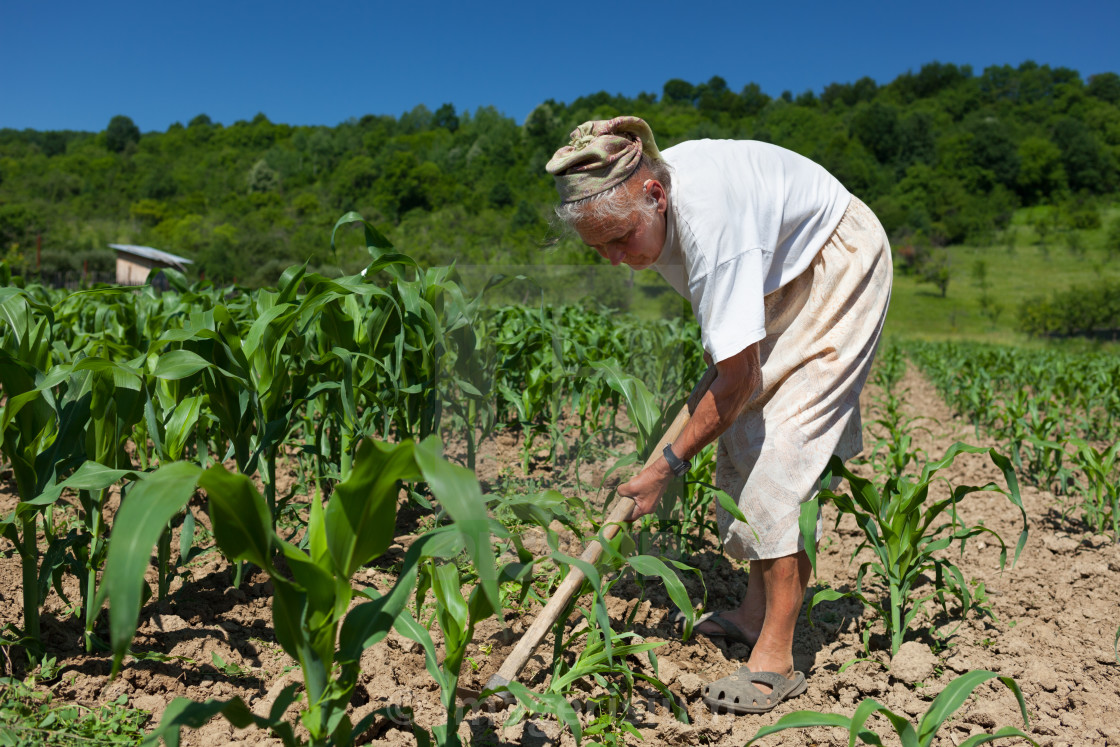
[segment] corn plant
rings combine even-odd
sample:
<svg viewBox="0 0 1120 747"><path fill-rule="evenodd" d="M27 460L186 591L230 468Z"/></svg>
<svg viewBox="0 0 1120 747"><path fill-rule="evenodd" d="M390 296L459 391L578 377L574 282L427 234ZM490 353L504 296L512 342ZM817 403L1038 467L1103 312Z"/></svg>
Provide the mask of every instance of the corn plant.
<svg viewBox="0 0 1120 747"><path fill-rule="evenodd" d="M877 473L885 479L901 477L906 470L912 466L916 467L926 456L924 450L913 445L914 434L919 431L930 432L926 426L915 425L918 421L925 420L923 416L904 416L899 407L890 402L883 410L881 416L875 419L868 431L876 440L870 456L870 461ZM892 391L887 396L887 400L895 400L899 395Z"/></svg>
<svg viewBox="0 0 1120 747"><path fill-rule="evenodd" d="M883 745L883 737L867 727L868 718L877 713L885 717L903 747L930 747L939 730L981 683L996 678L1010 689L1016 697L1025 726L1029 728L1029 720L1024 699L1020 689L1013 678L982 670L973 670L955 679L935 697L926 712L922 714L916 726L905 716L895 713L871 698L862 700L850 718L841 714L798 711L784 715L775 724L763 727L747 742L748 746L767 736L792 728L834 727L848 730L850 745L855 745L857 738L862 744ZM972 747L1002 739L1015 738L1023 739L1038 747L1038 743L1027 734L1015 727L1005 726L993 733L976 734L959 743L960 747Z"/></svg>
<svg viewBox="0 0 1120 747"><path fill-rule="evenodd" d="M308 290L299 302L300 334L291 344L292 358L315 383L300 418L307 444L302 449L322 484L348 476L355 445L368 436L421 439L438 431L444 404L439 386L449 350L470 336L469 315L475 302L467 302L447 267L424 271L408 256L391 251L391 244L357 213L347 213L336 223L332 236L332 250L340 229L349 224L361 225L372 260L360 276L332 280L313 274L302 279Z"/></svg>
<svg viewBox="0 0 1120 747"><path fill-rule="evenodd" d="M1022 453L1029 431L1027 419L1033 410L1037 413L1038 404L1027 389L1019 389L1003 399L1003 406L990 430L991 435L1008 445L1013 465L1021 473L1023 468Z"/></svg>
<svg viewBox="0 0 1120 747"><path fill-rule="evenodd" d="M372 262L363 272L368 282L379 272L390 281L381 292L371 282L366 285L384 296L385 301L374 310L368 323L370 328L379 330L379 338L389 346L370 353L381 359L386 373L377 394L382 403L378 410L395 431L396 437L422 439L438 431L442 413L441 383L444 365L454 342L449 338L457 330L471 323L471 313L477 309L477 302L467 302L459 285L452 278L452 267L439 267L422 270L412 258L394 251L391 243L357 213L351 212L337 220L332 237L332 249L339 227L350 224L361 225Z"/></svg>
<svg viewBox="0 0 1120 747"><path fill-rule="evenodd" d="M304 274L301 268L290 268L282 275L277 292L261 291L256 296L254 314L250 328L241 334L235 324L217 326L221 333L215 339L225 363L223 373L211 372L213 383L222 383L208 392L212 403L218 396L228 399L218 411L241 416L235 421L227 417L222 422L229 438L238 442L235 447L240 471L245 474L259 473L271 516L276 517L282 509L285 501L276 495L276 462L295 420L296 409L311 393L311 382L299 359L288 355L289 342L301 339L297 328L304 310L295 296Z"/></svg>
<svg viewBox="0 0 1120 747"><path fill-rule="evenodd" d="M1073 438L1068 442L1075 450L1070 459L1085 475L1085 486L1078 486L1083 497L1082 507L1085 520L1096 534L1106 534L1106 527L1110 527L1114 542L1120 542L1120 468L1120 440L1110 446L1098 449L1083 439Z"/></svg>
<svg viewBox="0 0 1120 747"><path fill-rule="evenodd" d="M78 504L82 514L78 529L73 529L63 538L47 532L48 547L40 574L44 592L47 573L52 574L56 591L64 602L70 603L57 578L63 567L78 580L81 610L84 619L83 640L86 651L104 650L105 644L94 632L100 620L100 606L96 601L99 585L99 573L104 566L109 533L105 525L104 501L110 487L119 485L123 497L134 482L144 478L145 474L126 468L112 468L91 460L84 462L69 478L45 490L43 497L55 503L64 492L76 492L79 497Z"/></svg>
<svg viewBox="0 0 1120 747"><path fill-rule="evenodd" d="M170 464L183 458L200 419L205 420L203 413L203 397L199 395L185 397L157 416L150 394L144 408L145 416L135 435L136 442L151 442L153 454L160 464ZM172 519L159 538L157 549L158 577L158 597L163 600L168 596L172 579L178 568L171 566ZM179 513L182 518L180 541L179 566L183 565L202 551L198 548L193 547L194 516L188 509Z"/></svg>
<svg viewBox="0 0 1120 747"><path fill-rule="evenodd" d="M897 384L901 382L907 367L907 361L905 353L902 348L896 345L886 344L881 347L876 359L874 378L875 383L885 393L894 391Z"/></svg>
<svg viewBox="0 0 1120 747"><path fill-rule="evenodd" d="M414 724L413 729L421 744L432 738L440 747L459 745L457 730L466 710L456 700L463 659L477 623L495 614L497 609L478 584L465 597L461 589L472 582L452 561L461 551L461 545L445 541L433 546L428 560L422 565L416 591L416 610L430 591L436 608L432 618L442 632L444 647L442 659L426 627L405 610L394 623L399 633L421 644L427 669L439 686L446 719L429 733ZM629 685L627 692L632 694L634 679L645 675L632 673L624 663L624 655L640 653L660 644L625 646L618 643L631 634L617 634L611 631L602 592L615 582L602 586L598 569L582 561L554 551L549 556L561 570L576 566L589 575L587 585L596 592L593 606L596 625L606 625L607 634L589 637L587 647L578 655L583 663L553 682L545 693L537 695L515 681L508 689L534 712L554 714L580 738L581 727L565 697L570 695L572 682L589 676L604 682L603 677L618 672ZM546 527L554 517L573 525L570 509L574 503L552 490L535 496L492 498L497 513L512 513L521 521ZM524 549L515 533L508 535L518 552L518 560L499 569L498 580L508 597L519 587L517 605L531 592L535 560ZM624 563L665 580L674 601L691 611L688 596L678 578L657 558L639 556L627 559L611 546L609 552L614 568ZM494 529L495 537L507 537L506 531L498 524ZM565 643L566 648L574 647L580 638L579 634ZM549 538L554 547L555 533L550 531ZM654 683L669 696L661 682Z"/></svg>
<svg viewBox="0 0 1120 747"><path fill-rule="evenodd" d="M980 437L981 429L987 427L994 421L996 404L995 395L995 385L990 374L985 370L979 369L974 371L974 376L962 384L962 396L966 406L966 412L974 426L976 437Z"/></svg>
<svg viewBox="0 0 1120 747"><path fill-rule="evenodd" d="M491 598L479 574L459 569L465 547L462 534L450 533L454 526L438 527L421 538L427 545L419 571L415 592L415 604L418 617L430 591L436 608L428 627L435 621L443 635L444 651L441 659L428 629L405 608L393 623L400 634L420 644L424 653L426 668L440 688L440 700L445 712L445 722L433 727L431 733L415 724L411 726L421 745L432 739L441 747L459 745L458 727L465 715L465 706L458 703L458 684L467 647L473 639L476 625L500 611L516 586L519 605L530 591L534 567L532 555L525 550L519 539L496 520L490 520L491 531L497 539L509 539L517 550L518 560L505 565L496 573L500 596ZM490 495L486 500L530 523L547 526L554 517L563 517L570 526L571 519L567 512L567 501L556 492L551 495L497 498ZM472 498L472 505L484 505L483 497L476 493ZM465 598L462 590L469 585L473 587ZM445 516L442 509L437 516L437 521ZM466 569L472 568L469 562L463 564Z"/></svg>
<svg viewBox="0 0 1120 747"><path fill-rule="evenodd" d="M93 604L98 574L104 562L106 529L104 509L110 486L127 475L136 477L125 449L142 414L144 377L135 360L123 364L82 352L63 354L63 341L52 336L58 325L54 308L42 306L30 296L8 288L1 302L7 326L0 379L9 398L3 414L4 451L12 461L22 499L15 512L2 525L4 533L18 547L24 571L25 621L29 651L38 649L37 614L30 609L41 604L51 580L63 601L68 601L59 582L60 569L66 566L78 579L85 619L84 640L87 651L96 646L93 630L99 615ZM95 313L94 325L108 330L118 327L118 338L107 337L86 347L90 351L119 355L136 353L115 314ZM66 487L77 492L81 528L58 537L51 519L53 508ZM94 302L119 299L120 292L111 289L78 294L91 310L115 310L117 305ZM47 547L42 567L38 569L37 526L41 514ZM35 325L28 325L28 312L34 313ZM52 366L56 357L68 359Z"/></svg>
<svg viewBox="0 0 1120 747"><path fill-rule="evenodd" d="M186 329L187 335L181 348L167 353L164 381L187 379L205 396L213 420L228 447L221 458L234 458L241 474L260 476L271 515L278 516L286 499L278 499L275 490L276 459L292 428L299 407L312 394L310 378L298 358L289 349L291 340L301 339L297 329L303 309L295 296L305 274L298 266L285 271L278 291L263 290L252 299L248 312L219 303L203 310L192 310Z"/></svg>
<svg viewBox="0 0 1120 747"><path fill-rule="evenodd" d="M801 522L803 536L814 536L819 499L831 500L842 513L851 514L866 537L852 554L853 559L864 548L872 551L873 559L860 564L854 590L846 593L828 588L817 593L809 605L809 615L818 603L846 597L856 598L875 611L888 636L891 656L897 652L913 620L928 600L935 598L947 612L947 598L956 598L962 619L969 610L989 611L981 595L973 596L958 566L937 554L955 542L963 549L966 540L983 534L991 535L1001 545L999 569L1005 568L1007 549L1000 535L981 524L966 527L958 522L956 506L967 494L989 490L1002 493L1021 511L1023 528L1015 549L1013 564L1027 540L1027 523L1014 470L1007 457L994 450L957 443L951 446L942 459L928 463L914 482L905 476L889 478L881 488L849 471L840 459L832 457L821 484L827 486L835 474L847 480L851 494L838 494L826 489L802 507ZM933 499L929 489L938 479L935 473L950 465L960 453L986 453L1005 476L1006 491L993 483L978 487L965 485L951 486L948 497ZM915 590L923 573L934 572L933 592L920 597ZM883 585L881 597L863 588L868 574ZM870 648L870 626L863 631L864 649ZM815 549L810 545L806 549L815 568ZM939 524L948 511L950 520Z"/></svg>
<svg viewBox="0 0 1120 747"><path fill-rule="evenodd" d="M907 351L919 364L951 405L988 429L1006 434L1013 426L1012 419L1027 407L1028 435L1038 439L1061 440L1058 435L1045 433L1045 420L1060 424L1085 440L1113 442L1118 434L1115 413L1120 402L1120 393L1114 383L1120 375L1120 361L1109 352L1075 353L1052 349L1020 349L970 343L907 343ZM989 399L979 388L993 390Z"/></svg>
<svg viewBox="0 0 1120 747"><path fill-rule="evenodd" d="M20 558L23 590L23 628L12 631L33 664L42 657L39 610L46 595L51 572L40 574L39 525L59 496L49 490L60 478L82 463L82 433L90 416L90 396L78 396L77 387L70 386L70 366L53 364L54 310L17 287L0 287L0 384L5 399L0 417L0 444L15 478L19 502L11 514L0 521L0 534L13 543Z"/></svg>
<svg viewBox="0 0 1120 747"><path fill-rule="evenodd" d="M693 465L682 485L673 508L669 512L667 519L659 519L659 527L671 527L676 536L676 542L682 554L689 555L700 550L707 539L712 537L721 538L714 512L710 511L713 498L726 508L734 503L726 493L714 486L716 447L712 444L705 448L691 460ZM740 513L736 505L732 515Z"/></svg>
<svg viewBox="0 0 1120 747"><path fill-rule="evenodd" d="M508 407L512 409L524 434L521 450L523 470L527 472L536 440L542 436L548 437L550 459L563 439L555 429L561 421L563 395L565 380L570 374L563 366L563 336L550 309L543 305L528 315L520 315L517 326L504 331L498 345L498 366L506 375L496 383L496 387Z"/></svg>
<svg viewBox="0 0 1120 747"><path fill-rule="evenodd" d="M905 373L906 357L898 346L885 346L875 370L875 381L880 391L875 401L875 409L878 416L867 431L876 439L869 460L879 474L885 478L900 477L906 469L919 463L919 459L925 459L924 450L913 445L913 436L918 431L930 432L927 427L914 424L927 418L920 416L907 416L903 410L908 389L899 390L898 385Z"/></svg>
<svg viewBox="0 0 1120 747"><path fill-rule="evenodd" d="M452 414L461 422L461 432L467 444L466 467L475 470L478 440L487 437L493 430L496 424L496 410L490 406L494 377L492 357L486 355L473 326L463 325L449 335L456 353L452 373L452 380L459 395L450 399L448 403Z"/></svg>
<svg viewBox="0 0 1120 747"><path fill-rule="evenodd" d="M580 619L571 630L567 631L569 614L561 614L555 626L551 678L543 694L532 693L517 682L510 683L509 690L520 704L507 723L515 723L529 713L551 714L571 728L578 745L584 736L592 736L600 743L621 743L622 734L641 736L628 720L632 715L636 683L643 682L663 696L677 720L688 723L687 711L656 676L658 660L652 651L664 642L632 641L635 633L614 631L605 604L606 595L623 576L616 572L625 568L643 576L658 578L664 583L670 598L686 618L686 636L690 634L695 613L686 590L675 572L660 558L649 555L632 555L636 543L624 532L607 541L600 532L599 540L604 549L604 556L598 567L554 550L549 556L563 568L577 567L585 576L583 587L572 599L577 600L586 592L592 593L591 603L587 608L571 603ZM592 719L586 727L580 725L569 701L594 685L604 691L590 700L589 709ZM632 667L626 657L645 653L655 674L651 676ZM668 561L678 569L695 572L691 567L675 561ZM623 627L630 626L638 608L635 604Z"/></svg>
<svg viewBox="0 0 1120 747"><path fill-rule="evenodd" d="M443 634L444 655L440 661L434 643L426 628L417 622L407 609L401 612L393 625L402 635L421 644L427 669L439 686L440 698L446 717L444 723L436 725L431 732L435 742L440 747L457 747L460 743L457 732L460 723L465 714L465 707L457 704L458 683L467 646L472 641L476 624L492 616L499 607L489 598L481 585L476 585L465 599L461 590L463 580L456 565L451 562L438 563L434 556L423 564L417 589L418 603L427 591L431 590L435 603L435 619ZM445 543L439 555L451 557L461 551L461 546ZM499 580L514 580L518 574L511 568L506 568L509 572L499 576ZM413 729L421 741L427 738L425 731L414 725Z"/></svg>
<svg viewBox="0 0 1120 747"><path fill-rule="evenodd" d="M1066 453L1060 442L1064 441L1067 436L1066 427L1055 415L1032 412L1028 417L1027 423L1028 433L1024 441L1031 447L1027 452L1027 461L1024 472L1033 483L1060 496L1068 494L1072 481L1072 473L1065 461Z"/></svg>
<svg viewBox="0 0 1120 747"><path fill-rule="evenodd" d="M199 487L206 489L216 545L230 561L250 561L268 573L274 586L273 617L275 635L282 648L300 664L306 693L300 719L311 735L310 745L348 745L372 723L372 716L354 726L345 714L358 675L361 653L386 635L409 598L429 540L415 542L406 555L403 571L393 589L383 597L368 589L363 592L370 599L349 610L350 603L358 594L351 585L352 574L386 550L392 540L400 480L426 480L455 522L452 530L479 570L479 586L488 599L499 599L489 542L489 528L474 477L442 460L435 440L389 446L366 440L359 448L350 478L336 487L326 506L312 500L307 553L280 538L273 529L269 505L247 476L227 472L221 465L205 470L184 462L163 466L133 489L122 506L111 535L104 581L97 604L109 601L114 674L118 671L134 634L144 595L144 576L150 553L165 525ZM296 695L294 685L284 692L267 717L255 716L239 698L198 702L175 699L147 741L177 745L182 726L197 727L219 713L239 728L251 723L270 731L287 745L298 744L290 725L281 717ZM292 575L282 574L272 558L282 554Z"/></svg>
<svg viewBox="0 0 1120 747"><path fill-rule="evenodd" d="M89 394L91 415L86 429L84 454L92 463L111 470L131 469L131 459L125 449L135 426L143 418L144 396L144 376L134 365L113 362L103 358L83 357L71 367L80 396ZM104 564L108 531L105 513L111 483L102 482L95 487L78 488L78 499L83 531L72 547L76 562L71 567L79 579L84 613L84 642L87 652L94 650L96 644L93 632L100 611L94 604L97 590L98 573Z"/></svg>
<svg viewBox="0 0 1120 747"><path fill-rule="evenodd" d="M492 277L470 302L463 298L461 290L456 289L450 284L445 284L446 294L454 303L450 306L457 317L447 328L446 341L453 358L446 378L450 379L451 390L445 394L445 406L458 422L460 435L465 439L467 447L466 466L475 470L478 442L491 434L497 424L498 408L494 400L497 359L493 341L487 338L482 303L486 293L500 288L513 280L525 278L497 275Z"/></svg>
<svg viewBox="0 0 1120 747"><path fill-rule="evenodd" d="M634 640L637 636L632 632L604 631L596 624L577 625L574 632L564 638L561 648L575 652L570 664L562 658L558 661L564 665L554 671L548 687L541 696L543 703L513 691L526 712L549 713L564 721L565 709L556 707L557 701L568 703L574 696L586 700L583 709L587 711L589 723L573 733L579 743L581 737L592 738L599 744L624 743L621 738L624 733L641 739L640 734L630 721L634 716L635 685L641 680L656 689L669 704L674 716L683 723L689 723L685 709L661 681L632 667L627 658L645 654L650 662L657 663L653 651L665 643ZM604 691L589 698L582 691L598 685ZM514 721L521 717L519 713L510 718Z"/></svg>

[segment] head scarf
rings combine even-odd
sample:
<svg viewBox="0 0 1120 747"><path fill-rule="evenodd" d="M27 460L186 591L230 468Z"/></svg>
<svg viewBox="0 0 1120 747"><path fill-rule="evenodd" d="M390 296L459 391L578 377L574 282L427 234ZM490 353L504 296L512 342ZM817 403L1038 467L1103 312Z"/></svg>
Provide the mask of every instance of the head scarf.
<svg viewBox="0 0 1120 747"><path fill-rule="evenodd" d="M655 160L662 160L651 130L645 121L638 117L622 116L609 120L587 121L571 132L569 145L559 148L546 166L546 170L553 175L562 203L574 202L605 191L624 181L639 167L642 155Z"/></svg>

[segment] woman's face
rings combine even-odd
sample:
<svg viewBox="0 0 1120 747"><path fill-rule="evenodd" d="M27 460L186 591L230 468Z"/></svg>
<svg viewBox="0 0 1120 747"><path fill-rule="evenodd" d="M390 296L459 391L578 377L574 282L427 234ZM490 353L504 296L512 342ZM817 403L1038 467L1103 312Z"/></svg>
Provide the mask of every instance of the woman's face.
<svg viewBox="0 0 1120 747"><path fill-rule="evenodd" d="M647 180L641 189L658 201L657 212L650 219L640 212L632 213L625 221L609 220L588 220L577 224L576 230L585 244L593 248L613 265L625 264L635 270L645 269L654 263L661 253L665 238L665 210L667 206L667 199L661 184L654 180Z"/></svg>

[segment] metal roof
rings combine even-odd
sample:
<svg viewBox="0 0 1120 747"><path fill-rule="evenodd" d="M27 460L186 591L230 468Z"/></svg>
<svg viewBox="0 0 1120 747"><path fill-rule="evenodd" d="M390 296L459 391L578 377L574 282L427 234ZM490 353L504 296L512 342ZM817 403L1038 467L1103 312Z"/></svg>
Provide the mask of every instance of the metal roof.
<svg viewBox="0 0 1120 747"><path fill-rule="evenodd" d="M183 269L183 265L193 263L189 259L153 248L144 246L117 244L109 244L110 247L122 252L142 257L174 267L179 269Z"/></svg>

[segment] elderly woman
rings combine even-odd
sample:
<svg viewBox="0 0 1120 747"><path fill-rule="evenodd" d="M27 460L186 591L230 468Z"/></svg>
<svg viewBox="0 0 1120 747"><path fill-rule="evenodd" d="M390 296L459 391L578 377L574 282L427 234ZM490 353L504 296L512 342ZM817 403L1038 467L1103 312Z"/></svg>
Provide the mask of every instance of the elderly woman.
<svg viewBox="0 0 1120 747"><path fill-rule="evenodd" d="M707 616L697 632L748 644L752 649L745 667L705 687L705 701L714 708L741 713L761 713L806 690L805 676L793 668L793 635L811 570L798 522L801 504L813 497L829 457L853 458L862 448L859 397L877 347L890 296L892 269L888 239L873 213L818 164L781 147L754 141L688 141L659 153L649 126L637 117L583 123L548 163L561 199L556 213L611 264L658 271L689 302L700 325L702 346L719 373L676 442L665 449L663 457L618 489L635 501L631 522L652 511L672 478L687 471L690 459L718 437L716 483L736 500L746 524L718 509L717 517L726 553L750 563L747 593L737 609Z"/></svg>

